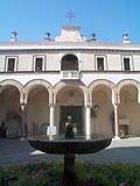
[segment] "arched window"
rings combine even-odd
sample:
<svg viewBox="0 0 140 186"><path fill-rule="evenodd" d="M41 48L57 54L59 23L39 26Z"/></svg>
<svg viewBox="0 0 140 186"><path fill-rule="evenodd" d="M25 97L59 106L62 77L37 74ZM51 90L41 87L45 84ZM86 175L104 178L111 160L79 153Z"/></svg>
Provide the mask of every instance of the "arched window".
<svg viewBox="0 0 140 186"><path fill-rule="evenodd" d="M61 69L63 71L69 71L73 70L74 71L78 71L78 58L74 55L67 55L62 58Z"/></svg>

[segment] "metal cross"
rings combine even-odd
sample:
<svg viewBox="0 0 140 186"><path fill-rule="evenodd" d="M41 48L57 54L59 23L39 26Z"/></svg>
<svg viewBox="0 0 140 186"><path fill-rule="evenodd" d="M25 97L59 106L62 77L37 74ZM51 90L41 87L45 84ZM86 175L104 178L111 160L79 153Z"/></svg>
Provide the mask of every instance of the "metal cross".
<svg viewBox="0 0 140 186"><path fill-rule="evenodd" d="M71 23L73 18L75 18L75 14L70 10L68 13L67 11L66 18L68 18L68 22Z"/></svg>

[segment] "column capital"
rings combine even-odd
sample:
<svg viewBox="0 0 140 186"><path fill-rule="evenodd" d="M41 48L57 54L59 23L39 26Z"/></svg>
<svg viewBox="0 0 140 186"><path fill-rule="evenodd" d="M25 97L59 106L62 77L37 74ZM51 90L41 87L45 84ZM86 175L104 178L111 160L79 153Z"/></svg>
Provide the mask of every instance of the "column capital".
<svg viewBox="0 0 140 186"><path fill-rule="evenodd" d="M120 102L119 94L115 91L112 91L112 104L114 105L118 105Z"/></svg>
<svg viewBox="0 0 140 186"><path fill-rule="evenodd" d="M114 108L116 108L120 105L118 103L113 103Z"/></svg>
<svg viewBox="0 0 140 186"><path fill-rule="evenodd" d="M49 103L49 107L56 107L56 104L52 103Z"/></svg>
<svg viewBox="0 0 140 186"><path fill-rule="evenodd" d="M27 104L27 96L24 91L23 93L22 91L22 95L20 97L20 104Z"/></svg>
<svg viewBox="0 0 140 186"><path fill-rule="evenodd" d="M111 104L115 107L118 107L120 105L117 103L113 103Z"/></svg>
<svg viewBox="0 0 140 186"><path fill-rule="evenodd" d="M85 105L86 108L91 108L92 106L92 105L88 103L86 104Z"/></svg>
<svg viewBox="0 0 140 186"><path fill-rule="evenodd" d="M89 92L86 92L85 94L84 103L85 107L88 106L86 107L91 107L92 103L91 102L91 97Z"/></svg>
<svg viewBox="0 0 140 186"><path fill-rule="evenodd" d="M22 111L24 111L27 104L22 102L21 104L20 102L20 104Z"/></svg>
<svg viewBox="0 0 140 186"><path fill-rule="evenodd" d="M49 106L54 105L55 105L55 98L54 100L55 97L53 92L52 91L49 95Z"/></svg>

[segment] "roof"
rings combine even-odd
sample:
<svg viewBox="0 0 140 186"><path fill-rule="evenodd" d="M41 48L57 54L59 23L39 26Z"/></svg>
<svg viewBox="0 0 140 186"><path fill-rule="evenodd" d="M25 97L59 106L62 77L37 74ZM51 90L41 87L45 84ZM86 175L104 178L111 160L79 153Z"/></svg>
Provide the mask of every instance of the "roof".
<svg viewBox="0 0 140 186"><path fill-rule="evenodd" d="M75 42L61 42L49 41L31 42L20 42L16 41L18 42L0 42L0 50L24 50L45 49L49 50L56 49L82 49L93 50L97 49L106 50L129 50L140 51L140 44L132 43L117 43L105 42L93 41Z"/></svg>
<svg viewBox="0 0 140 186"><path fill-rule="evenodd" d="M76 26L70 26L66 25L68 26L63 26L59 35L54 38L56 39L52 40L51 41L50 37L45 38L44 41L32 42L23 42L17 41L17 33L15 32L12 32L11 37L11 41L9 42L0 42L0 50L45 50L70 50L70 49L74 50L78 49L79 50L117 50L115 51L120 50L126 51L130 50L135 51L140 51L140 44L132 43L130 43L128 38L128 34L124 34L123 38L123 42L116 43L106 42L101 42L97 40L88 39L81 35L80 31L80 27Z"/></svg>

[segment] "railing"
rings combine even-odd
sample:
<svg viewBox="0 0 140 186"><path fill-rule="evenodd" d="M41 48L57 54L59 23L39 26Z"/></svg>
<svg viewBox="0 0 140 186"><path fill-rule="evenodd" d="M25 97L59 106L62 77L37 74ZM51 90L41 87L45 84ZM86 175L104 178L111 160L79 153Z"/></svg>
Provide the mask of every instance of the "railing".
<svg viewBox="0 0 140 186"><path fill-rule="evenodd" d="M62 79L80 79L80 72L78 71L64 71L60 72L62 73Z"/></svg>

